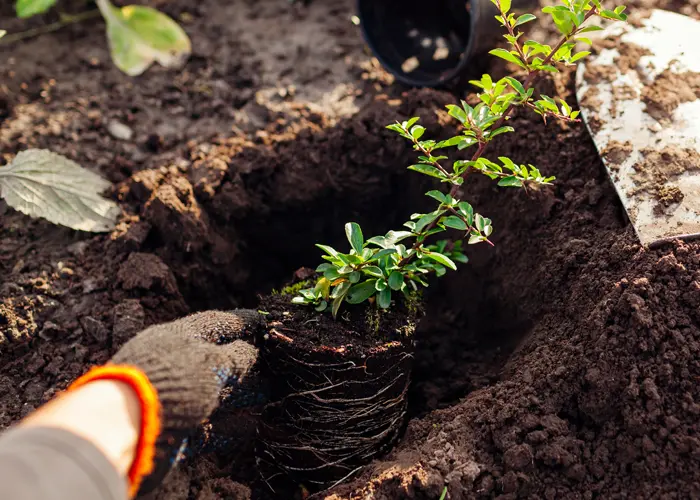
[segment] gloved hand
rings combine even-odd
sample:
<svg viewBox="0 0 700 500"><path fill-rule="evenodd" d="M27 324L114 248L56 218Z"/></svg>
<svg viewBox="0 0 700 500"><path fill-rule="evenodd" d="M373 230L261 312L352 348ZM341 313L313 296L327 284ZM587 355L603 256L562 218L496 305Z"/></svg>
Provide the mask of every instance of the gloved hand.
<svg viewBox="0 0 700 500"><path fill-rule="evenodd" d="M264 320L257 312L250 310L237 310L230 313L211 311L197 314L169 323L149 327L129 341L119 350L108 365L93 369L74 383L75 388L95 380L107 378L121 380L130 384L139 395L142 411L141 436L132 468L129 473L132 493L144 494L158 486L176 462L178 454L187 438L203 420L207 418L217 406L221 389L228 383L240 381L257 361L257 350L242 338L252 339L257 329L263 328Z"/></svg>

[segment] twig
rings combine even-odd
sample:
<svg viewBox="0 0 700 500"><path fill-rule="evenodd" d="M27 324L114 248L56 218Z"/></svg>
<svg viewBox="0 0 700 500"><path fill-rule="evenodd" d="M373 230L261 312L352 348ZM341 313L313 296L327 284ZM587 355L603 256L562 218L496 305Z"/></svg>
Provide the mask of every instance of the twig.
<svg viewBox="0 0 700 500"><path fill-rule="evenodd" d="M28 39L57 31L69 25L78 23L100 16L100 11L96 9L73 15L67 14L61 14L60 20L46 25L20 32L7 35L0 40L0 45L5 45Z"/></svg>

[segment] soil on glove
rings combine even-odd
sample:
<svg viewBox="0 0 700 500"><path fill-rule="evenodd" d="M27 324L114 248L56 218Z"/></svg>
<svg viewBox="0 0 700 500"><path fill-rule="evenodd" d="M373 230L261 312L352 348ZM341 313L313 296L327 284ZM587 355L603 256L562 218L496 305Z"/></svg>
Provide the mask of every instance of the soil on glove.
<svg viewBox="0 0 700 500"><path fill-rule="evenodd" d="M30 219L3 205L0 211L0 426L4 429L44 403L93 364L102 363L145 326L201 309L257 306L257 297L285 284L298 267L318 265L317 241L345 249L344 222L359 221L365 234L383 234L431 204L423 194L434 185L405 168L414 157L409 145L383 128L395 120L419 115L430 134L448 137L454 124L442 110L462 95L429 90L407 90L395 85L363 48L350 0L290 5L284 0L223 2L171 0L151 3L182 22L196 50L183 72L155 68L132 80L111 66L102 24L92 21L0 49L0 153L6 161L27 147L49 147L110 178L123 213L118 229L109 235L87 235ZM514 118L515 133L501 136L491 152L535 165L558 180L553 187L531 192L496 187L492 182L472 176L465 187L470 203L493 220L495 248L469 247L470 263L426 290L427 314L416 333L417 349L409 409L412 419L397 448L357 479L330 492L337 498L438 498L447 484L449 498L700 497L700 361L700 243L676 243L650 252L639 246L584 125L544 124L525 113ZM194 440L190 457L152 497L165 500L262 498L267 495L257 480L253 446L262 400L247 409L221 407L203 430L217 439ZM11 32L56 20L56 13L28 21L13 20L11 1L0 7L0 25ZM651 2L639 0L627 7L662 7L700 18L698 0ZM574 104L572 73L539 84L549 95L557 91ZM553 41L554 27L546 24L539 34ZM133 129L126 140L115 122ZM280 497L303 496L301 487Z"/></svg>

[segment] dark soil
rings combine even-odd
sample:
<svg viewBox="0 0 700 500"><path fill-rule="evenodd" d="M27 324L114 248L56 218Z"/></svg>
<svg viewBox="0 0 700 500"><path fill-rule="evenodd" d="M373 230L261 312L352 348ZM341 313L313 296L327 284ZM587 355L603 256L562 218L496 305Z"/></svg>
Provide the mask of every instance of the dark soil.
<svg viewBox="0 0 700 500"><path fill-rule="evenodd" d="M100 22L82 24L0 50L0 151L7 160L26 147L49 147L110 178L125 215L112 235L80 234L25 217L3 206L0 242L0 426L6 427L45 402L91 365L105 362L121 344L147 325L206 308L257 307L256 297L284 284L298 267L318 264L315 241L344 246L343 223L356 219L368 234L384 233L424 206L428 184L405 168L413 155L408 146L383 129L391 121L419 114L428 130L450 132L443 108L457 96L439 91L400 89L363 50L357 27L349 22L353 2L313 2L307 7L278 0L222 2L152 2L183 22L196 47L194 56L181 74L154 68L138 79L128 79L111 66ZM467 187L471 204L494 220L494 248L470 247L471 263L427 290L427 315L416 334L417 348L409 411L413 418L396 449L351 483L335 489L336 498L437 498L446 484L451 498L495 497L578 498L700 497L700 386L700 243L678 243L651 251L639 247L584 125L543 125L533 116L515 118L516 133L500 137L498 151L558 177L554 188L535 192L499 189L485 179L472 179ZM262 497L254 460L255 430L263 402L249 410L224 406L215 413L189 459L154 497L166 500ZM700 18L698 0L653 2L642 0L628 7L666 7ZM574 101L571 72L541 85ZM0 26L16 31L26 24L12 19L12 5L0 6ZM118 140L108 132L113 119L134 129L131 141Z"/></svg>

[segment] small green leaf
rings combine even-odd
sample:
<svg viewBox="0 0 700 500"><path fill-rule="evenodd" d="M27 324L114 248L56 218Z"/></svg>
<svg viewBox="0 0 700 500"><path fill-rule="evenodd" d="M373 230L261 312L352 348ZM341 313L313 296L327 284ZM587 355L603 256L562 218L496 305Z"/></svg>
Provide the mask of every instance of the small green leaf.
<svg viewBox="0 0 700 500"><path fill-rule="evenodd" d="M427 191L426 195L432 198L441 203L446 204L447 202L447 196L443 193L439 191L435 190L432 190L428 192Z"/></svg>
<svg viewBox="0 0 700 500"><path fill-rule="evenodd" d="M304 297L300 296L297 296L293 297L291 302L294 304L299 305L305 305L308 303L306 299Z"/></svg>
<svg viewBox="0 0 700 500"><path fill-rule="evenodd" d="M514 176L503 177L498 183L498 186L505 187L522 187L522 183L521 180Z"/></svg>
<svg viewBox="0 0 700 500"><path fill-rule="evenodd" d="M19 18L26 18L43 13L50 9L56 2L56 0L17 0L15 4L15 9L16 13Z"/></svg>
<svg viewBox="0 0 700 500"><path fill-rule="evenodd" d="M525 69L526 67L524 63L514 54L504 49L498 48L490 51L489 54L490 54L503 59L507 61L515 64Z"/></svg>
<svg viewBox="0 0 700 500"><path fill-rule="evenodd" d="M413 139L417 140L421 138L424 133L426 129L423 127L419 125L415 125L411 130L410 132Z"/></svg>
<svg viewBox="0 0 700 500"><path fill-rule="evenodd" d="M357 253L361 253L363 248L364 238L360 226L356 223L352 222L346 224L345 227L346 236L352 247Z"/></svg>
<svg viewBox="0 0 700 500"><path fill-rule="evenodd" d="M518 17L514 26L515 27L522 25L528 22L530 22L536 19L536 16L532 15L534 14L524 14Z"/></svg>
<svg viewBox="0 0 700 500"><path fill-rule="evenodd" d="M505 79L512 88L518 92L518 94L522 96L525 95L525 90L522 84L516 79L512 77L505 77Z"/></svg>
<svg viewBox="0 0 700 500"><path fill-rule="evenodd" d="M456 264L448 257L442 254L434 252L425 252L425 256L432 260L433 260L453 270L457 270Z"/></svg>
<svg viewBox="0 0 700 500"><path fill-rule="evenodd" d="M348 278L350 282L354 284L359 282L362 276L361 272L357 271L353 271L349 276Z"/></svg>
<svg viewBox="0 0 700 500"><path fill-rule="evenodd" d="M588 26L583 28L579 31L577 32L580 34L589 32L602 31L603 29L602 27L591 25L593 26Z"/></svg>
<svg viewBox="0 0 700 500"><path fill-rule="evenodd" d="M328 263L322 263L324 264L320 264L316 269L316 272L321 273L323 273L328 270L333 268L333 265Z"/></svg>
<svg viewBox="0 0 700 500"><path fill-rule="evenodd" d="M441 179L446 179L445 175L438 169L430 165L422 164L417 164L415 165L411 165L407 169L415 171L434 177Z"/></svg>
<svg viewBox="0 0 700 500"><path fill-rule="evenodd" d="M389 255L396 253L396 250L393 248L386 248L382 250L381 250L373 255L369 260L368 258L368 262L373 262L381 259Z"/></svg>
<svg viewBox="0 0 700 500"><path fill-rule="evenodd" d="M476 228L482 233L486 224L485 218L479 214L475 214L475 215L474 219Z"/></svg>
<svg viewBox="0 0 700 500"><path fill-rule="evenodd" d="M107 24L107 35L113 61L118 68L130 76L141 75L154 61L168 68L181 68L191 54L191 42L184 30L170 17L150 7L134 5L130 5L120 8L115 7L107 0L97 0L98 7Z"/></svg>
<svg viewBox="0 0 700 500"><path fill-rule="evenodd" d="M332 257L338 257L338 253L336 250L329 246L318 244L314 245Z"/></svg>
<svg viewBox="0 0 700 500"><path fill-rule="evenodd" d="M363 273L379 278L385 277L380 267L374 266L366 266L362 268Z"/></svg>
<svg viewBox="0 0 700 500"><path fill-rule="evenodd" d="M451 116L455 118L463 124L467 121L467 116L465 112L461 107L454 105L447 105L448 113Z"/></svg>
<svg viewBox="0 0 700 500"><path fill-rule="evenodd" d="M373 295L376 291L375 286L376 280L372 279L355 285L351 287L347 295L347 302L351 304L358 304L366 300Z"/></svg>
<svg viewBox="0 0 700 500"><path fill-rule="evenodd" d="M455 229L460 230L466 230L467 226L465 222L460 218L456 216L452 215L443 219L442 222L445 226Z"/></svg>
<svg viewBox="0 0 700 500"><path fill-rule="evenodd" d="M333 300L332 307L332 314L335 319L336 317L340 307L345 299L345 295L342 295L337 297Z"/></svg>
<svg viewBox="0 0 700 500"><path fill-rule="evenodd" d="M575 54L575 55L570 58L568 62L572 64L586 57L592 53L589 51L582 51Z"/></svg>
<svg viewBox="0 0 700 500"><path fill-rule="evenodd" d="M387 309L391 306L391 288L388 287L378 293L377 298L377 303L380 308Z"/></svg>
<svg viewBox="0 0 700 500"><path fill-rule="evenodd" d="M391 289L399 291L404 283L404 277L399 271L393 271L389 277L388 283Z"/></svg>
<svg viewBox="0 0 700 500"><path fill-rule="evenodd" d="M461 136L456 136L449 139L442 141L438 142L434 147L433 149L435 150L458 145L463 139L463 137Z"/></svg>
<svg viewBox="0 0 700 500"><path fill-rule="evenodd" d="M387 288L388 284L384 279L380 279L376 281L375 285L375 289L380 292Z"/></svg>
<svg viewBox="0 0 700 500"><path fill-rule="evenodd" d="M325 311L328 305L328 304L326 300L322 300L316 307L315 309L317 312L321 312Z"/></svg>
<svg viewBox="0 0 700 500"><path fill-rule="evenodd" d="M501 12L506 13L510 10L511 6L511 0L499 0L499 4Z"/></svg>

